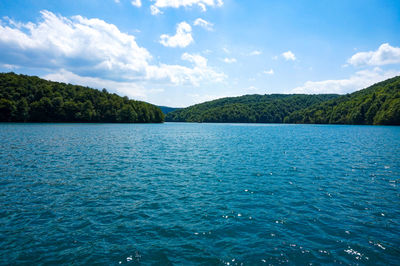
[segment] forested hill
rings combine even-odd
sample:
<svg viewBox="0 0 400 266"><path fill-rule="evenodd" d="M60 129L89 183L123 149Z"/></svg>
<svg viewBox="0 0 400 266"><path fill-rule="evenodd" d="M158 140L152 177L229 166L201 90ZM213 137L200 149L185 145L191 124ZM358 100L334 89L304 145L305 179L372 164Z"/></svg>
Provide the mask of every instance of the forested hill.
<svg viewBox="0 0 400 266"><path fill-rule="evenodd" d="M48 81L34 76L20 75L12 73L0 73L0 121L5 122L110 122L133 123L146 123L151 122L156 123L163 122L165 116L158 107L141 101L130 100L126 97L122 97L108 92L104 89L101 91L86 87L62 83Z"/></svg>
<svg viewBox="0 0 400 266"><path fill-rule="evenodd" d="M291 123L343 124L396 125L400 125L400 76L398 76L376 84L362 90L353 93L300 110L294 112L287 117L284 122Z"/></svg>
<svg viewBox="0 0 400 266"><path fill-rule="evenodd" d="M282 123L287 116L294 112L331 99L337 98L339 95L298 95L276 94L270 95L248 95L237 97L231 97L219 99L195 105L169 113L166 115L166 121L175 122L230 122L253 123Z"/></svg>
<svg viewBox="0 0 400 266"><path fill-rule="evenodd" d="M175 122L231 122L254 123L301 123L324 124L369 124L400 125L400 76L376 84L362 90L349 94L341 96L337 95L289 95L275 94L269 95L248 95L237 97L232 97L224 98L195 105L172 112L167 114L166 121Z"/></svg>
<svg viewBox="0 0 400 266"><path fill-rule="evenodd" d="M162 111L164 114L167 114L174 111L181 109L181 108L170 107L164 106L158 106Z"/></svg>

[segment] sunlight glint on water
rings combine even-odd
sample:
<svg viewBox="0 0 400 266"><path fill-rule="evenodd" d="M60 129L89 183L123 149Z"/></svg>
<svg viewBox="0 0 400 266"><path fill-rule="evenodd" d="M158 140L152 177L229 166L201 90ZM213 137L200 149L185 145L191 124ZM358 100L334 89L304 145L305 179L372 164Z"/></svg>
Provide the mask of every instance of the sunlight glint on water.
<svg viewBox="0 0 400 266"><path fill-rule="evenodd" d="M231 265L295 263L396 264L400 256L400 192L400 127L359 126L261 125L235 124L167 124L156 125L64 124L0 124L0 246L0 264L28 263L77 264L93 263L116 264L222 264Z"/></svg>

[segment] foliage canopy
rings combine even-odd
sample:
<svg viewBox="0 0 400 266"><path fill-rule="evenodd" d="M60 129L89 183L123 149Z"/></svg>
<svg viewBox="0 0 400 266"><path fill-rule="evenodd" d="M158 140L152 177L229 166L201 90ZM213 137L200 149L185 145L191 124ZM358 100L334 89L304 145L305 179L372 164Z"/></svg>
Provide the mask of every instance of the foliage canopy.
<svg viewBox="0 0 400 266"><path fill-rule="evenodd" d="M20 75L12 73L0 73L0 121L5 122L108 122L131 123L146 123L151 122L156 123L163 122L164 116L161 110L157 107L148 103L133 100L110 93L105 88L101 91L86 87L44 80L34 76Z"/></svg>
<svg viewBox="0 0 400 266"><path fill-rule="evenodd" d="M226 122L257 123L282 123L285 117L293 112L324 101L338 97L337 95L295 95L274 94L270 95L248 95L237 97L231 97L219 99L212 101L199 104L172 112L167 114L166 121L183 122Z"/></svg>
<svg viewBox="0 0 400 266"><path fill-rule="evenodd" d="M220 122L267 123L295 123L330 124L353 124L400 125L400 77L395 77L385 81L375 84L365 89L349 94L341 96L332 94L328 95L303 95L299 94L285 95L280 94L264 95L248 95L237 97L231 97L219 99L195 105L182 109L168 113L166 117L166 121L180 122Z"/></svg>
<svg viewBox="0 0 400 266"><path fill-rule="evenodd" d="M342 124L378 125L400 125L400 77L396 77L380 82L362 90L349 94L300 110L294 112L284 119L286 123Z"/></svg>

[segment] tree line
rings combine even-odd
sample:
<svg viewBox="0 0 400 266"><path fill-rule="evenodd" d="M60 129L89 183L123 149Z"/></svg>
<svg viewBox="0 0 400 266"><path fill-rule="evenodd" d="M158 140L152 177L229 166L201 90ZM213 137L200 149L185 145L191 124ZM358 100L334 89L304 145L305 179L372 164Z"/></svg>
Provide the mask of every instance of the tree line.
<svg viewBox="0 0 400 266"><path fill-rule="evenodd" d="M287 116L293 112L324 101L338 97L338 95L297 95L274 94L270 95L248 95L237 97L231 97L219 99L175 111L167 114L166 121L177 122L228 122L232 123L236 122L245 123L282 123Z"/></svg>
<svg viewBox="0 0 400 266"><path fill-rule="evenodd" d="M219 99L195 105L168 113L166 117L166 121L177 122L229 122L234 123L238 122L245 123L293 123L326 124L349 124L372 125L400 125L400 77L395 77L376 84L364 89L353 93L340 96L332 94L310 95L285 95L281 94L263 95L248 95L237 97L231 97Z"/></svg>
<svg viewBox="0 0 400 266"><path fill-rule="evenodd" d="M400 77L395 77L373 85L365 89L349 94L300 110L294 112L284 119L284 123L301 123L324 124L348 124L371 125L400 125Z"/></svg>
<svg viewBox="0 0 400 266"><path fill-rule="evenodd" d="M116 94L110 93L105 89L101 90L94 89L87 87L49 81L34 76L20 75L13 73L0 73L0 121L5 122L89 122L132 123L159 123L164 121L164 115L159 108L146 102L131 100L126 97L121 97Z"/></svg>

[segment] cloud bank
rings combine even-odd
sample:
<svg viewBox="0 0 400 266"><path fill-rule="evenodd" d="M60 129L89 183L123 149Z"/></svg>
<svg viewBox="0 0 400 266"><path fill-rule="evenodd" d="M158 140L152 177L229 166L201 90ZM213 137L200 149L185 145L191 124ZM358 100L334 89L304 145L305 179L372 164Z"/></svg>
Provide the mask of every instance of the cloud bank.
<svg viewBox="0 0 400 266"><path fill-rule="evenodd" d="M41 11L41 20L37 23L20 23L8 19L0 20L0 64L39 69L53 73L46 76L47 78L66 82L79 81L79 84L98 84L97 88L107 87L116 91L122 91L129 96L145 95L144 85L159 84L173 85L190 84L197 86L203 81L212 80L217 81L224 79L226 75L217 72L208 66L206 58L192 57L187 54L180 59L186 61L191 58L191 67L181 65L155 64L153 57L147 49L138 45L135 36L121 32L116 26L96 18L90 19L80 16L74 16L69 18L58 15L48 11ZM167 44L176 46L189 44L193 40L186 35L191 25L180 23L183 30L183 41L178 31L178 37L165 39Z"/></svg>
<svg viewBox="0 0 400 266"><path fill-rule="evenodd" d="M391 70L389 71L385 71L377 67L371 70L365 70L359 71L352 75L348 78L344 79L333 80L315 81L308 81L303 85L295 88L288 93L292 93L319 94L322 93L332 93L341 94L350 93L367 87L373 84L393 77L397 75L400 75L400 71Z"/></svg>
<svg viewBox="0 0 400 266"><path fill-rule="evenodd" d="M356 66L379 66L391 64L400 64L400 47L391 47L389 43L384 43L375 51L364 52L360 52L353 55L348 61L349 64Z"/></svg>

